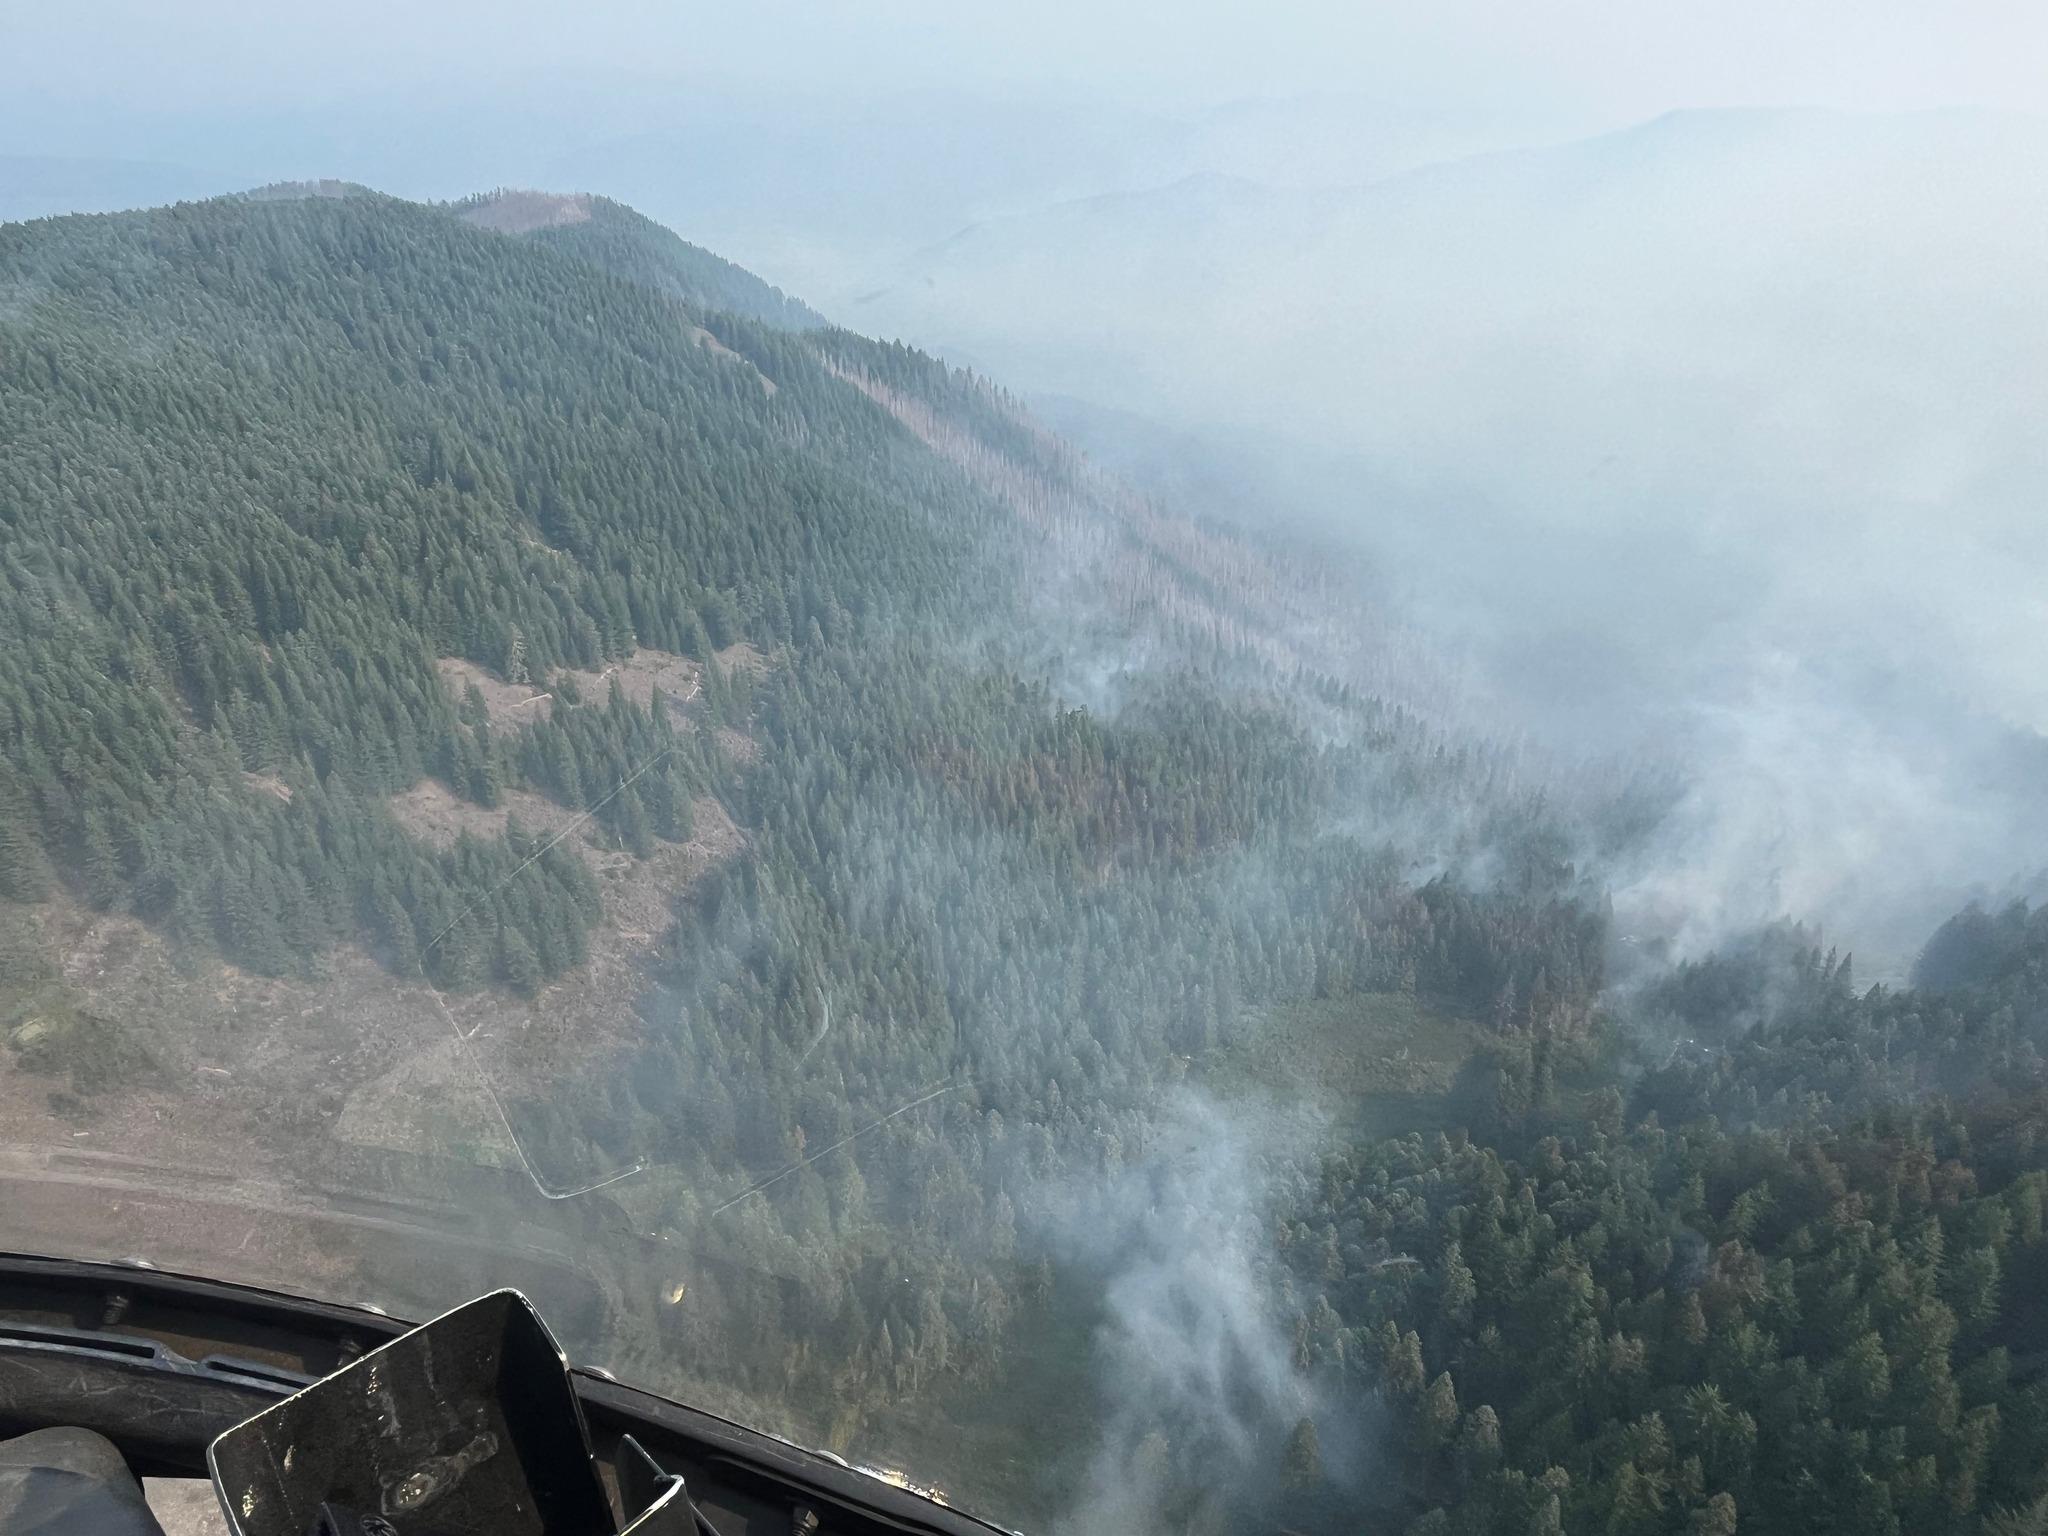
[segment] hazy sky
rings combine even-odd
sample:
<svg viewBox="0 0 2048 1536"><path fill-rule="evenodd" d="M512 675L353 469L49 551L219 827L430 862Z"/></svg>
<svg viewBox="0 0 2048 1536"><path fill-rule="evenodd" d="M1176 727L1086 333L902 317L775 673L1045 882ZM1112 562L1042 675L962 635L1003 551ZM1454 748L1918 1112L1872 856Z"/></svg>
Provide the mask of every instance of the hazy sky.
<svg viewBox="0 0 2048 1536"><path fill-rule="evenodd" d="M279 6L272 0L3 0L0 41L20 88L76 99L119 97L125 106L221 108L431 81L457 94L498 80L594 70L830 87L861 94L939 87L1035 94L1060 91L1182 107L1249 95L1355 91L1408 110L1503 112L1596 127L1683 106L1801 103L1876 109L1962 103L2030 108L2042 104L2040 60L2048 56L2048 6L1988 0L1741 0L1680 4L1643 0L1443 0L1398 4L1311 0L1027 0L757 0L712 4L616 0L354 0L349 5Z"/></svg>

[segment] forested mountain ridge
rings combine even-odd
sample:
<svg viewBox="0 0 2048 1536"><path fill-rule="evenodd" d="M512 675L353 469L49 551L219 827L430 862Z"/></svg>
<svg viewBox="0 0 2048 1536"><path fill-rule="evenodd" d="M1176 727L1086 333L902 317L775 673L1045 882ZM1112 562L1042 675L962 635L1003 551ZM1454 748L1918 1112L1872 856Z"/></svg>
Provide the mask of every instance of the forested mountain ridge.
<svg viewBox="0 0 2048 1536"><path fill-rule="evenodd" d="M42 853L91 872L99 900L128 885L144 914L213 934L236 955L275 969L283 950L246 926L277 916L301 957L369 910L402 950L391 907L402 903L423 946L461 903L445 886L494 880L486 851L469 877L410 861L346 801L331 810L322 797L388 794L435 770L486 799L511 766L485 729L466 728L433 675L434 655L468 655L515 682L600 662L642 644L704 657L748 632L773 645L812 621L837 629L890 551L889 604L932 602L947 531L878 534L877 524L906 516L860 481L779 450L777 408L747 371L693 346L652 342L677 326L665 299L388 199L184 205L150 214L10 227L1 238L17 330L8 354L7 506L16 610L26 630L9 657L22 741L6 791L40 811ZM305 765L317 779L285 807L232 808L186 789L238 769L292 776ZM525 878L537 907L511 931L576 933L574 878L545 858ZM318 822L327 815L360 826L367 862L391 861L389 879L346 890ZM678 745L664 770L635 790L669 805L714 769ZM561 764L563 724L550 721L532 746L573 805L585 774ZM550 361L520 363L504 336L538 337ZM532 284L512 300L491 270L508 259ZM8 878L34 886L38 850L23 847ZM672 453L633 459L628 447L648 434ZM660 710L612 735L664 728ZM47 793L68 759L74 794ZM121 701L114 714L88 708L112 688ZM937 492L905 484L906 504ZM200 736L181 740L181 709Z"/></svg>
<svg viewBox="0 0 2048 1536"><path fill-rule="evenodd" d="M1935 994L1868 992L1796 932L1612 997L1600 859L1656 813L1629 786L1556 795L1518 754L1445 725L1448 673L1418 637L1351 600L1340 574L1186 520L1103 477L988 382L845 331L604 200L507 193L435 208L346 189L0 227L0 988L10 1126L153 1160L262 1166L287 1183L397 1149L504 1164L558 1189L630 1175L586 1199L617 1234L578 1256L605 1296L593 1359L812 1444L897 1461L1006 1519L1092 1531L1397 1528L1463 1532L1808 1530L1830 1508L1866 1529L1982 1531L1992 1511L2041 1509L2035 1294L2010 1279L2038 1258L2040 925L2022 911L1963 925L1931 953ZM1151 1326L1214 1351L1208 1396L1123 1362ZM1244 1067L1285 1043L1338 1089L1308 1114ZM1210 1100L1270 1141L1175 1133Z"/></svg>
<svg viewBox="0 0 2048 1536"><path fill-rule="evenodd" d="M606 271L685 302L698 309L721 311L786 329L810 329L827 323L816 312L740 267L686 241L667 228L611 199L587 194L565 195L502 189L453 204L458 216L476 226L531 239L572 255Z"/></svg>

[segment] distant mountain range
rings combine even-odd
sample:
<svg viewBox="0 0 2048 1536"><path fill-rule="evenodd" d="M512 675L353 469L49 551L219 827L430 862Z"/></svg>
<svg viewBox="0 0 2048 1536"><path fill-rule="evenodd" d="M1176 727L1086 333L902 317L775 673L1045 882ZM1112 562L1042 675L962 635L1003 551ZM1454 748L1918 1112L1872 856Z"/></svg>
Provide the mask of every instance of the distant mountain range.
<svg viewBox="0 0 2048 1536"><path fill-rule="evenodd" d="M1571 125L1434 118L1343 95L1241 100L1188 111L1131 108L1086 100L1010 100L932 90L883 98L768 95L733 82L567 71L526 82L293 103L266 109L94 110L25 87L0 104L0 149L64 155L55 200L41 191L46 172L13 171L0 159L0 219L126 207L341 171L399 195L435 200L489 185L542 185L600 192L635 206L832 310L863 271L941 238L968 222L1106 191L1159 185L1205 170L1295 187L1355 183L1457 155L1571 131ZM182 174L138 182L103 168L146 158Z"/></svg>
<svg viewBox="0 0 2048 1536"><path fill-rule="evenodd" d="M1154 190L1094 197L972 225L877 278L845 319L984 360L1018 383L1175 418L1251 422L1317 440L1416 449L1418 436L1472 426L1545 436L1608 383L1674 377L1740 391L1756 373L1833 364L1867 370L1910 347L1913 373L1976 382L2039 317L2006 298L2048 251L2048 204L2038 191L2048 162L2048 123L1979 111L1868 118L1821 112L1679 113L1602 138L1437 164L1352 188L1302 190L1205 173ZM1614 444L1573 444L1596 467ZM1525 395L1507 375L1540 373ZM2014 367L2009 382L2030 383L2034 370Z"/></svg>

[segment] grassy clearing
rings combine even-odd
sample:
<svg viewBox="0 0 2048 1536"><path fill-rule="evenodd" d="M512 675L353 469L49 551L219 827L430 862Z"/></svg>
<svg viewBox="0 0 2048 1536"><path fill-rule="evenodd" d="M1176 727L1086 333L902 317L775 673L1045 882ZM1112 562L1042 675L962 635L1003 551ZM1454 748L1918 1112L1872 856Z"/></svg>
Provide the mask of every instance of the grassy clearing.
<svg viewBox="0 0 2048 1536"><path fill-rule="evenodd" d="M1241 1041L1213 1052L1197 1067L1200 1080L1223 1097L1267 1097L1312 1105L1343 1124L1392 1135L1445 1123L1448 1100L1459 1071L1486 1036L1481 1027L1404 993L1371 993L1285 1004L1267 1011Z"/></svg>

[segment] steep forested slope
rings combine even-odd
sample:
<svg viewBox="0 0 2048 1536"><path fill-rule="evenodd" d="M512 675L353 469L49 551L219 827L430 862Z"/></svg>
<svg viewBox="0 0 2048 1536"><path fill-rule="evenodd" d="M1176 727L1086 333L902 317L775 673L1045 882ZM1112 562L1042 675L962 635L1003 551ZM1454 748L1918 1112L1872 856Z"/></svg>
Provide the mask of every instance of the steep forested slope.
<svg viewBox="0 0 2048 1536"><path fill-rule="evenodd" d="M841 330L610 203L510 193L434 209L349 190L0 228L0 1008L14 1112L138 1157L191 1148L295 1178L345 1157L353 1175L393 1149L492 1158L562 1186L633 1172L591 1197L604 1359L703 1402L852 1454L890 1455L1009 1519L1092 1528L1473 1531L1980 1530L1995 1507L2039 1524L2041 1179L2042 922L2022 910L1961 918L1928 953L1925 993L1864 992L1798 931L1675 971L1606 1010L1606 903L1584 867L1654 820L1655 798L1583 783L1560 795L1518 754L1445 728L1449 674L1412 633L1347 601L1342 576L1180 519L1102 476L987 382ZM495 1071L517 1148L454 1100ZM381 1026L419 993L461 1038ZM1278 1049L1316 1105L1260 1100ZM188 978L121 990L156 944ZM90 939L92 963L46 949L54 933ZM362 1062L323 1018L375 1037Z"/></svg>
<svg viewBox="0 0 2048 1536"><path fill-rule="evenodd" d="M689 1256L691 1308L632 1328L636 1351L698 1392L817 1438L848 1444L939 1394L1000 1418L1005 1373L1084 1383L1086 1351L1031 1351L1047 1308L1087 1311L1087 1290L1056 1301L1043 1277L1054 1250L1029 1215L1048 1184L1138 1156L1159 1098L1286 999L1399 990L1566 1030L1582 1020L1601 975L1599 910L1578 903L1560 835L1507 756L1455 742L1363 692L1359 634L1323 617L1316 578L1114 491L986 384L842 333L803 333L750 282L688 263L620 209L567 220L486 200L439 210L356 193L255 198L0 229L7 646L0 677L7 897L141 919L202 970L212 954L318 992L341 954L366 946L396 979L567 995L624 873L615 861L651 860L715 801L743 841L656 920L637 1019L581 1052L557 1035L546 1094L514 1092L507 1112L545 1175L642 1166L617 1198ZM523 814L440 840L394 813L426 784L456 813L522 796ZM21 1062L62 1072L68 1036L37 1016L16 1032ZM605 675L650 652L690 685L633 696ZM1042 1509L1054 1496L1043 1470L1013 1463L996 1492ZM312 1117L336 1136L369 1120L345 1085ZM1484 858L1484 888L1417 882L1423 853L1437 870ZM553 807L592 817L544 843L521 817ZM203 1020L115 1020L141 1046Z"/></svg>
<svg viewBox="0 0 2048 1536"><path fill-rule="evenodd" d="M695 345L675 301L409 204L361 198L188 205L149 214L8 227L0 237L10 331L0 381L9 433L0 453L0 508L9 525L8 802L10 888L32 894L43 855L82 873L96 902L121 901L262 969L284 969L367 922L411 953L511 868L505 851L471 847L434 860L404 846L362 803L436 772L486 800L517 765L483 727L464 726L433 674L436 655L468 656L516 683L652 646L701 657L744 636L772 646L810 629L830 634L877 605L915 614L961 598L978 513L857 396L816 387L800 407L774 398L754 369ZM615 787L614 758L666 726L658 709L637 724L543 726L529 756L576 759L550 786L576 808ZM552 951L587 918L571 865L543 858L482 924ZM662 830L717 770L695 745L663 743L667 765L634 789ZM451 983L473 974L459 930L429 956ZM292 792L286 804L241 790L235 773L280 774Z"/></svg>

